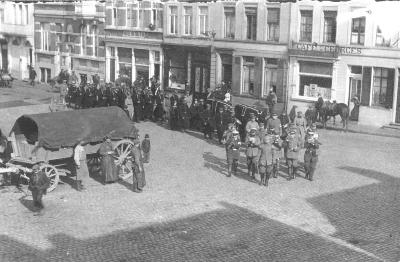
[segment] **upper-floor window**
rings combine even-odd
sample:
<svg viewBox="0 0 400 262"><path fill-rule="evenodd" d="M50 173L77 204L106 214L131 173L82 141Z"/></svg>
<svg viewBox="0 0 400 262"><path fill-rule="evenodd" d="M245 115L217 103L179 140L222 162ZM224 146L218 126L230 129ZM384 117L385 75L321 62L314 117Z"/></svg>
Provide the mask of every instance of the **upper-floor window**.
<svg viewBox="0 0 400 262"><path fill-rule="evenodd" d="M146 2L139 2L139 27L142 28L148 28L151 23L151 15L152 11L151 8L150 3Z"/></svg>
<svg viewBox="0 0 400 262"><path fill-rule="evenodd" d="M41 50L45 51L49 51L49 31L50 27L48 23L41 23L40 25L41 43Z"/></svg>
<svg viewBox="0 0 400 262"><path fill-rule="evenodd" d="M224 37L227 38L234 38L235 36L235 8L233 7L225 7L224 10Z"/></svg>
<svg viewBox="0 0 400 262"><path fill-rule="evenodd" d="M86 39L87 33L87 29L88 25L83 25L81 26L80 37L80 54L82 55L86 55L87 37Z"/></svg>
<svg viewBox="0 0 400 262"><path fill-rule="evenodd" d="M267 11L267 40L270 41L274 41L278 42L279 41L280 27L280 9L278 8L268 8Z"/></svg>
<svg viewBox="0 0 400 262"><path fill-rule="evenodd" d="M300 41L307 42L311 42L312 40L312 30L313 18L313 14L312 10L302 10L300 11L301 15L300 34Z"/></svg>
<svg viewBox="0 0 400 262"><path fill-rule="evenodd" d="M376 45L378 46L382 46L389 47L391 44L391 39L388 39L384 37L381 30L379 26L377 28L376 41Z"/></svg>
<svg viewBox="0 0 400 262"><path fill-rule="evenodd" d="M204 6L203 7L199 7L199 33L202 35L206 35L208 30L208 7Z"/></svg>
<svg viewBox="0 0 400 262"><path fill-rule="evenodd" d="M151 19L152 23L155 27L156 28L162 28L163 20L163 8L162 4L158 3L153 3L152 12L152 17Z"/></svg>
<svg viewBox="0 0 400 262"><path fill-rule="evenodd" d="M351 40L351 44L364 45L365 37L365 24L366 20L365 17L361 17L357 18L353 18L352 21Z"/></svg>
<svg viewBox="0 0 400 262"><path fill-rule="evenodd" d="M192 26L193 18L192 20L193 11L192 7L184 7L184 34L188 35L192 34Z"/></svg>
<svg viewBox="0 0 400 262"><path fill-rule="evenodd" d="M257 36L257 8L246 8L245 11L246 16L247 20L247 39L250 40L256 40Z"/></svg>
<svg viewBox="0 0 400 262"><path fill-rule="evenodd" d="M170 18L169 20L170 24L170 28L169 33L172 34L177 34L178 32L178 10L177 6L171 6L170 9Z"/></svg>
<svg viewBox="0 0 400 262"><path fill-rule="evenodd" d="M117 8L113 8L112 11L112 25L117 25Z"/></svg>
<svg viewBox="0 0 400 262"><path fill-rule="evenodd" d="M324 14L324 37L323 41L326 43L335 43L336 41L336 22L337 12L335 11L325 11Z"/></svg>
<svg viewBox="0 0 400 262"><path fill-rule="evenodd" d="M255 76L255 64L254 57L243 57L243 63L242 74L243 72L242 79L242 86L241 93L246 94L254 94Z"/></svg>
<svg viewBox="0 0 400 262"><path fill-rule="evenodd" d="M95 26L87 26L89 27L89 31L87 35L86 36L86 52L85 54L89 56L97 56L97 48L98 44L97 31L97 27Z"/></svg>
<svg viewBox="0 0 400 262"><path fill-rule="evenodd" d="M138 3L130 3L132 4L127 4L127 20L126 25L129 27L137 28L139 26L138 19L138 11L139 13Z"/></svg>

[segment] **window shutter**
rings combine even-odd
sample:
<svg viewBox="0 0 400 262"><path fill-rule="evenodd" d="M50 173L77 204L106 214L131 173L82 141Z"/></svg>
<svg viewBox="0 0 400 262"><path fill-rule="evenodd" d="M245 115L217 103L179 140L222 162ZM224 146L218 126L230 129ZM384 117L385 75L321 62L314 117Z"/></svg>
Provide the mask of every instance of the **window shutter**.
<svg viewBox="0 0 400 262"><path fill-rule="evenodd" d="M361 101L361 105L368 106L369 106L370 102L371 81L371 79L372 67L364 67L363 70L362 88Z"/></svg>
<svg viewBox="0 0 400 262"><path fill-rule="evenodd" d="M106 9L106 15L105 19L106 25L112 25L112 9Z"/></svg>
<svg viewBox="0 0 400 262"><path fill-rule="evenodd" d="M232 93L235 94L240 94L241 78L241 61L240 57L234 57L234 62L232 66L232 72L236 72L232 74Z"/></svg>

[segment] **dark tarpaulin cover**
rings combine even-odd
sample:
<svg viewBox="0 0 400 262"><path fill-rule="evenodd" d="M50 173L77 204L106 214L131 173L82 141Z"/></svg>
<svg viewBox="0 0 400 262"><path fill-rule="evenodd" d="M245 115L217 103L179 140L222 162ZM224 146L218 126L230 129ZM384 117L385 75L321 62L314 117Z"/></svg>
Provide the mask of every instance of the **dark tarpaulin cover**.
<svg viewBox="0 0 400 262"><path fill-rule="evenodd" d="M56 112L21 116L16 122L13 129L20 129L19 123L29 119L36 123L37 127L39 146L48 149L57 149L63 147L74 147L80 139L87 143L101 142L107 134L113 139L121 139L125 137L135 138L138 132L133 123L124 111L118 107L103 107L97 108L69 111ZM36 130L28 130L28 132L36 132Z"/></svg>

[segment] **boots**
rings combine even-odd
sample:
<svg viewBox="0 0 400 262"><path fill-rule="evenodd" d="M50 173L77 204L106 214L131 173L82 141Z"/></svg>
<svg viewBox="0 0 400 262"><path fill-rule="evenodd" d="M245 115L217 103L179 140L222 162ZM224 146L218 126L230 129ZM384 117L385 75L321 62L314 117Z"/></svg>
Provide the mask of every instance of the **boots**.
<svg viewBox="0 0 400 262"><path fill-rule="evenodd" d="M297 175L297 168L293 167L293 172L292 170L293 175L293 179L295 179Z"/></svg>
<svg viewBox="0 0 400 262"><path fill-rule="evenodd" d="M260 173L260 180L259 184L260 186L264 184L265 184L265 180L263 179L265 179L265 175L262 173Z"/></svg>
<svg viewBox="0 0 400 262"><path fill-rule="evenodd" d="M292 180L293 178L293 167L288 167L288 176L289 174L288 180Z"/></svg>
<svg viewBox="0 0 400 262"><path fill-rule="evenodd" d="M236 177L237 171L237 165L238 165L237 161L234 161L233 164L233 172Z"/></svg>
<svg viewBox="0 0 400 262"><path fill-rule="evenodd" d="M279 163L275 163L274 165L273 172L273 177L276 178L278 177L279 169Z"/></svg>

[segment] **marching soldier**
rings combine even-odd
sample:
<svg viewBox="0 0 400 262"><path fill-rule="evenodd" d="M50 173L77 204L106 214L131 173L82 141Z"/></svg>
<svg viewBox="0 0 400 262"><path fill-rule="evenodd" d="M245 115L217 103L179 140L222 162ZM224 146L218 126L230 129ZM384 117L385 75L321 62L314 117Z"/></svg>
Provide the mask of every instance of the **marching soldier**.
<svg viewBox="0 0 400 262"><path fill-rule="evenodd" d="M260 179L261 177L259 184L260 185L268 186L268 182L272 173L273 169L273 161L272 140L272 136L268 134L267 134L263 137L261 145L260 143L259 156L259 167Z"/></svg>
<svg viewBox="0 0 400 262"><path fill-rule="evenodd" d="M318 135L316 132L316 127L314 130L314 125L307 130L305 145L306 150L304 156L304 166L306 175L305 178L311 180L309 181L313 181L313 178L316 167L318 160L318 153L319 145L323 145L318 141Z"/></svg>
<svg viewBox="0 0 400 262"><path fill-rule="evenodd" d="M232 170L235 176L236 175L237 171L237 169L238 161L240 157L240 149L241 143L239 135L239 132L231 126L232 130L231 129L229 136L227 133L226 148L228 167L228 175L226 176L230 177L232 174Z"/></svg>
<svg viewBox="0 0 400 262"><path fill-rule="evenodd" d="M257 159L259 151L260 140L258 136L255 134L257 134L257 130L256 128L252 128L249 133L249 134L246 138L245 142L247 146L246 155L247 158L248 174L252 179L255 179L255 174L258 168Z"/></svg>
<svg viewBox="0 0 400 262"><path fill-rule="evenodd" d="M286 159L288 167L289 172L289 176L288 180L294 179L296 176L296 174L298 166L298 157L301 146L300 139L299 141L299 137L297 134L296 129L293 128L289 130L289 133L286 139L286 148L287 146L286 153Z"/></svg>

